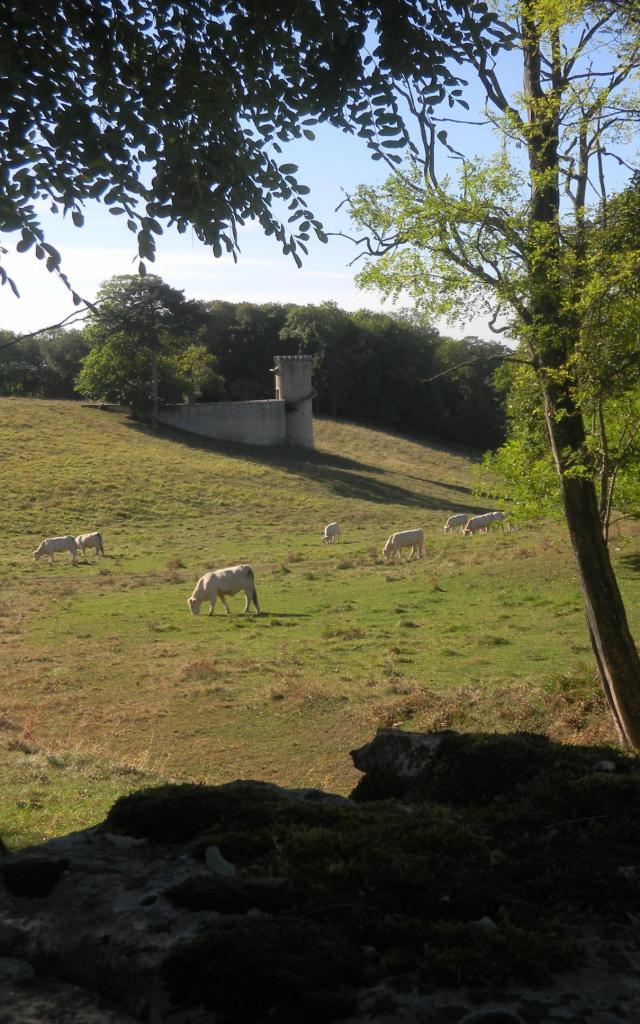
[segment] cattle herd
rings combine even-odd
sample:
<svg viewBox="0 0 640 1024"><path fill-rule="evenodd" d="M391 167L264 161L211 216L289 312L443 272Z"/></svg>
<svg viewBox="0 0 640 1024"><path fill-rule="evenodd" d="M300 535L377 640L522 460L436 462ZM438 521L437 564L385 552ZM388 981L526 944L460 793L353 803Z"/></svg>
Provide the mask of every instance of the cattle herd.
<svg viewBox="0 0 640 1024"><path fill-rule="evenodd" d="M245 607L242 614L247 613L253 603L256 614L261 614L253 571L250 565L243 564L208 572L199 579L187 603L192 615L198 615L203 602L210 602L209 616L213 614L216 602L219 597L228 615L230 611L226 598L240 592L245 594ZM98 554L105 555L101 534L96 531L76 536L68 535L44 539L33 552L34 562L44 557L54 563L56 552L67 552L71 563L76 563L78 550L86 557L86 551L91 548ZM474 516L466 513L456 514L448 518L444 526L444 534L450 534L459 528L466 537L481 532L486 533L496 523L504 530L505 524L509 533L515 529L508 514L502 511L492 511ZM401 557L401 550L409 548L409 561L415 554L418 560L424 556L424 532L422 528L393 532L383 547L384 562ZM326 544L339 543L341 530L338 522L331 522L324 528L323 539Z"/></svg>
<svg viewBox="0 0 640 1024"><path fill-rule="evenodd" d="M78 550L82 550L82 554L86 556L86 550L91 547L96 553L104 555L104 549L100 532L93 532L76 536L68 535L44 539L33 553L33 560L37 561L45 556L51 562L55 562L55 552L68 552L70 561L75 564Z"/></svg>

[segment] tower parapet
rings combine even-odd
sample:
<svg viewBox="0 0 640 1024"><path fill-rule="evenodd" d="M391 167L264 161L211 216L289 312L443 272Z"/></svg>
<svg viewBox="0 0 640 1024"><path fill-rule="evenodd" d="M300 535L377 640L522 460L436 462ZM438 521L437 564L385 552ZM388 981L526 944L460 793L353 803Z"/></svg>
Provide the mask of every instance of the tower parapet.
<svg viewBox="0 0 640 1024"><path fill-rule="evenodd" d="M313 356L301 355L286 356L276 355L274 369L275 397L285 401L287 443L309 448L314 448L312 409L312 400L315 394L312 385L312 374Z"/></svg>

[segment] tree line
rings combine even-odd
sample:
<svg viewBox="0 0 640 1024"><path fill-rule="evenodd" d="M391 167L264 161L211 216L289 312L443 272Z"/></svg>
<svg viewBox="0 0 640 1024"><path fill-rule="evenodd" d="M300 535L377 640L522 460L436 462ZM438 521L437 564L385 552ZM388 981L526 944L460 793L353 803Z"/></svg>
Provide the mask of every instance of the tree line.
<svg viewBox="0 0 640 1024"><path fill-rule="evenodd" d="M485 450L497 447L505 437L504 388L496 381L496 358L507 351L503 346L470 337L452 340L404 315L392 315L365 310L349 313L332 303L310 305L190 301L155 275L114 277L101 288L95 313L86 329L56 330L0 348L0 394L36 397L103 400L131 406L139 417L149 415L152 401L152 368L155 364L158 402L272 399L274 355L307 354L313 356L316 413L429 436ZM0 346L16 337L5 331L0 336ZM455 373L445 372L463 363Z"/></svg>

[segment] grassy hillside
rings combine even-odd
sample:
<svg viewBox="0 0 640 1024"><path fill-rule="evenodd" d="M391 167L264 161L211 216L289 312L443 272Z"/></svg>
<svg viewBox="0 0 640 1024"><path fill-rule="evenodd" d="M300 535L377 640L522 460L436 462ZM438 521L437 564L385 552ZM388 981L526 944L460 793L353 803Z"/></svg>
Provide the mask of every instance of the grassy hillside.
<svg viewBox="0 0 640 1024"><path fill-rule="evenodd" d="M471 494L473 462L463 454L426 446L381 432L328 421L316 423L317 452L252 448L201 441L163 430L157 434L122 417L69 403L0 399L0 469L3 498L0 551L3 588L0 597L0 765L9 782L0 803L0 835L14 844L99 820L114 796L138 785L147 772L165 778L222 782L242 776L349 792L357 778L347 751L370 738L378 726L541 728L565 738L578 729L584 738L612 738L593 677L580 597L562 527L524 523L515 534L445 538L442 523L452 512L489 507ZM205 570L242 561L251 562L264 614L258 618L190 617L185 600ZM103 533L106 555L70 567L61 555L54 566L32 562L31 552L44 536L97 529ZM635 633L640 633L638 534L629 526L614 539L615 554ZM427 556L422 562L383 565L380 550L389 532L422 525L427 535ZM342 544L325 546L320 539L324 524L334 518L342 524ZM230 602L237 613L244 606L239 596Z"/></svg>

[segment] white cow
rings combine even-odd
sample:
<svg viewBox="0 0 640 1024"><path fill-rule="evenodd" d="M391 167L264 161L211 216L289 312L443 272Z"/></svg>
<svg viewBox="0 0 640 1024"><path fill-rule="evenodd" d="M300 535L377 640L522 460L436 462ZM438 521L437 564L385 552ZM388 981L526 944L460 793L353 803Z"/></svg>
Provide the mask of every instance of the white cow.
<svg viewBox="0 0 640 1024"><path fill-rule="evenodd" d="M486 533L494 520L495 512L489 512L484 514L472 517L468 521L463 530L463 535L468 536L480 532Z"/></svg>
<svg viewBox="0 0 640 1024"><path fill-rule="evenodd" d="M332 543L339 543L340 529L338 522L332 522L327 525L324 530L324 540L325 544Z"/></svg>
<svg viewBox="0 0 640 1024"><path fill-rule="evenodd" d="M78 546L85 557L87 548L93 548L96 552L96 554L104 555L103 543L100 532L87 533L89 534L80 535L75 538L77 546Z"/></svg>
<svg viewBox="0 0 640 1024"><path fill-rule="evenodd" d="M499 523L502 530L504 531L504 525L506 524L508 532L515 532L515 528L511 520L511 512L495 511L491 513L494 523Z"/></svg>
<svg viewBox="0 0 640 1024"><path fill-rule="evenodd" d="M70 562L76 564L77 546L74 536L67 535L65 536L47 538L41 542L39 546L33 551L33 560L36 561L46 556L51 562L55 561L55 552L66 551L69 553Z"/></svg>
<svg viewBox="0 0 640 1024"><path fill-rule="evenodd" d="M395 533L390 536L384 546L383 551L384 560L386 561L397 554L399 559L401 549L407 547L411 548L409 560L413 559L413 555L416 550L418 559L424 556L424 531L420 528L416 529L408 530Z"/></svg>
<svg viewBox="0 0 640 1024"><path fill-rule="evenodd" d="M460 526L460 527L464 528L470 518L470 513L461 513L450 516L447 520L444 526L444 533L447 534L453 533L456 528Z"/></svg>
<svg viewBox="0 0 640 1024"><path fill-rule="evenodd" d="M204 575L199 579L193 592L187 602L192 614L197 616L200 611L200 606L203 601L209 601L211 605L209 615L213 615L216 598L220 598L229 616L230 611L226 598L241 591L245 593L245 607L242 614L246 614L252 602L255 606L256 614L261 614L255 586L253 569L248 565L244 564L209 572Z"/></svg>

